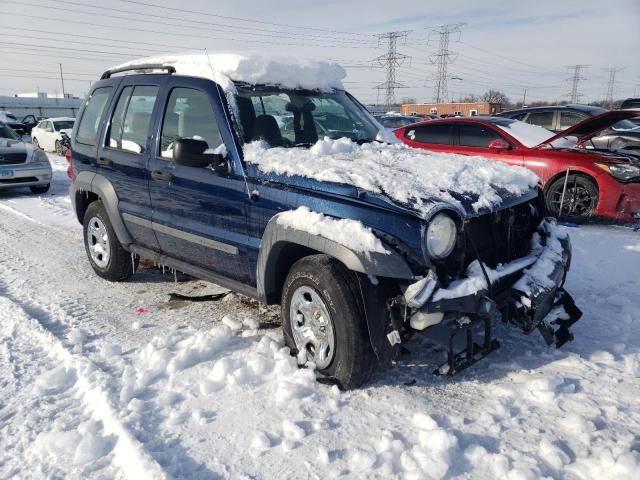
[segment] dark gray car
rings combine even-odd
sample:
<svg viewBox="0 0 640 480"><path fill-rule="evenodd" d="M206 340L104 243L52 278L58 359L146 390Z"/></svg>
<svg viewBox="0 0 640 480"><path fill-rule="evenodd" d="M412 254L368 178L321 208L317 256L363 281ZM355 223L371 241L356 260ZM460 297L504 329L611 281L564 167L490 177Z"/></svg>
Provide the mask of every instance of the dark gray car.
<svg viewBox="0 0 640 480"><path fill-rule="evenodd" d="M597 106L579 105L565 105L559 106L535 107L502 112L497 115L522 121L539 126L557 133L566 129L590 117L604 113L606 109ZM640 128L629 120L624 120L603 131L597 136L591 139L592 146L598 149L618 150L626 148L640 148Z"/></svg>

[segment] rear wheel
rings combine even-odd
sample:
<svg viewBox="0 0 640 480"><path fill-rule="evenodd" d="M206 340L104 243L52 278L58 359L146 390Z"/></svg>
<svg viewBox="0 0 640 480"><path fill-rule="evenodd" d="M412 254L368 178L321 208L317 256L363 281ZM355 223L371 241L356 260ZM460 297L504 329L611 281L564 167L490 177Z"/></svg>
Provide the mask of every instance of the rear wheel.
<svg viewBox="0 0 640 480"><path fill-rule="evenodd" d="M351 389L361 385L369 380L377 364L376 358L372 349L356 278L341 263L326 255L313 255L300 260L293 265L288 275L283 289L281 307L285 339L293 354L298 357L298 363L302 366L312 361L317 371L333 380L343 389Z"/></svg>
<svg viewBox="0 0 640 480"><path fill-rule="evenodd" d="M599 196L597 186L593 180L586 176L578 174L570 174L566 180L566 190L565 187L565 176L562 176L554 181L549 187L546 194L546 198L547 208L550 215L557 218L562 218L575 221L585 221L593 216L597 205Z"/></svg>
<svg viewBox="0 0 640 480"><path fill-rule="evenodd" d="M137 257L132 257L122 246L117 238L101 201L95 201L89 205L84 216L83 226L85 247L88 258L93 269L101 277L110 281L125 281L133 274L138 262Z"/></svg>

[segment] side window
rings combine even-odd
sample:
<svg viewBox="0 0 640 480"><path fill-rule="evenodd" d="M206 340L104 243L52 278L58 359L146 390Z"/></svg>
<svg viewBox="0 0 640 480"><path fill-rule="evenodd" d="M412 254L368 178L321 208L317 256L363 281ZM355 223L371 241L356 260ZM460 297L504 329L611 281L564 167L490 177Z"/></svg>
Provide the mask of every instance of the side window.
<svg viewBox="0 0 640 480"><path fill-rule="evenodd" d="M542 112L534 112L530 113L526 120L527 123L533 124L550 130L553 129L553 123L554 111L544 111Z"/></svg>
<svg viewBox="0 0 640 480"><path fill-rule="evenodd" d="M563 130L580 122L586 118L586 115L581 114L576 112L568 111L562 111L560 114L560 130Z"/></svg>
<svg viewBox="0 0 640 480"><path fill-rule="evenodd" d="M146 148L152 114L159 88L155 86L128 86L123 89L113 114L108 139L108 147L130 151L136 153L144 153Z"/></svg>
<svg viewBox="0 0 640 480"><path fill-rule="evenodd" d="M494 140L503 138L492 130L485 127L473 125L466 125L462 124L459 131L460 139L459 137L460 146L481 147L486 148Z"/></svg>
<svg viewBox="0 0 640 480"><path fill-rule="evenodd" d="M405 132L405 137L411 140L422 143L435 144L450 145L451 143L453 129L451 124L443 124L441 125L436 125L420 126L408 129Z"/></svg>
<svg viewBox="0 0 640 480"><path fill-rule="evenodd" d="M522 121L527 114L527 112L523 112L511 116L512 119Z"/></svg>
<svg viewBox="0 0 640 480"><path fill-rule="evenodd" d="M79 125L76 139L78 142L92 145L95 144L104 110L110 97L112 89L110 86L96 89L88 100Z"/></svg>
<svg viewBox="0 0 640 480"><path fill-rule="evenodd" d="M215 150L211 153L224 153L223 142L213 109L207 96L203 91L187 88L174 88L171 92L166 108L163 121L161 137L161 156L168 159L172 159L173 142L179 138L191 138L203 140L207 142L209 150Z"/></svg>

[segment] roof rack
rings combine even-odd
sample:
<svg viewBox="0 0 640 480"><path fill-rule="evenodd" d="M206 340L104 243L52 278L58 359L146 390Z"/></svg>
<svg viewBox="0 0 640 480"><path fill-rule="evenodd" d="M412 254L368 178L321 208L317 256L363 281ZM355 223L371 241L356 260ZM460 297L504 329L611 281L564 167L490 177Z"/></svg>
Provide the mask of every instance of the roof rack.
<svg viewBox="0 0 640 480"><path fill-rule="evenodd" d="M140 65L132 65L119 68L111 69L107 70L102 74L101 79L108 79L114 74L125 72L132 71L143 73L146 71L157 70L165 70L168 74L172 74L176 72L175 67L161 64L142 64Z"/></svg>

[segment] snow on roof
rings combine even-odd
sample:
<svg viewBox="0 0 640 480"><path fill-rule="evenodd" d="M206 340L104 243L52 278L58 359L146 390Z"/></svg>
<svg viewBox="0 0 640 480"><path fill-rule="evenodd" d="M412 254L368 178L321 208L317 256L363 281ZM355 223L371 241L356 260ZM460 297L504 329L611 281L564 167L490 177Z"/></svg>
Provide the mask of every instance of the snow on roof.
<svg viewBox="0 0 640 480"><path fill-rule="evenodd" d="M47 121L75 121L75 118L71 117L49 117L51 118L46 118Z"/></svg>
<svg viewBox="0 0 640 480"><path fill-rule="evenodd" d="M310 148L269 148L262 140L244 145L244 158L249 163L257 165L261 171L281 175L301 176L321 181L348 184L374 193L386 195L396 201L412 205L421 212L426 214L436 199L447 202L464 210L462 203L449 192L454 192L479 197L473 201L472 208L477 212L482 209L498 207L503 201L500 191L505 191L518 196L524 194L537 185L538 177L526 168L510 166L483 158L428 152L399 144L374 143L359 145L346 138L335 140L325 137Z"/></svg>
<svg viewBox="0 0 640 480"><path fill-rule="evenodd" d="M527 123L520 121L514 120L510 122L494 122L501 129L512 136L525 146L529 148L532 148L547 140L555 135L554 133L540 126Z"/></svg>
<svg viewBox="0 0 640 480"><path fill-rule="evenodd" d="M271 57L252 55L246 56L234 54L177 54L164 56L142 58L113 67L113 69L146 64L153 64L172 65L176 70L176 74L206 78L216 81L226 90L233 90L233 84L228 80L246 82L252 84L260 84L275 85L287 88L315 89L325 91L336 89L343 89L342 81L346 75L345 71L339 64L293 57Z"/></svg>

